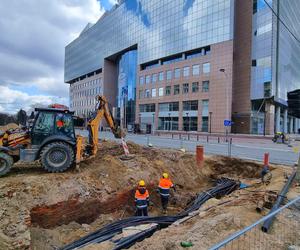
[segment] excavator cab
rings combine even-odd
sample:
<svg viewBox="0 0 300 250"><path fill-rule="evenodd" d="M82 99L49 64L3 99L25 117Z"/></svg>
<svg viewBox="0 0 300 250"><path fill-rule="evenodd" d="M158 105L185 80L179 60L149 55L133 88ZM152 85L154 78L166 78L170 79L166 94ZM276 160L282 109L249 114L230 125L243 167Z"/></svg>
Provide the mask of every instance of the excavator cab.
<svg viewBox="0 0 300 250"><path fill-rule="evenodd" d="M60 137L64 140L68 137L68 141L76 142L75 132L73 123L73 119L72 117L73 113L67 110L47 109L36 109L38 112L31 131L31 145L42 145L45 140L51 140L54 136L55 138Z"/></svg>

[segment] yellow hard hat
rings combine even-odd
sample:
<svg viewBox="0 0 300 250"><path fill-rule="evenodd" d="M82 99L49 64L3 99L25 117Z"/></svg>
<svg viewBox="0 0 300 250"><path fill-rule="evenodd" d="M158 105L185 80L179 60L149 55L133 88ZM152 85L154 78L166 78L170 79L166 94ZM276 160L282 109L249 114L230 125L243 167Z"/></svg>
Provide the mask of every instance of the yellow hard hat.
<svg viewBox="0 0 300 250"><path fill-rule="evenodd" d="M145 181L144 180L140 180L139 182L139 186L145 186Z"/></svg>
<svg viewBox="0 0 300 250"><path fill-rule="evenodd" d="M169 177L168 173L164 173L162 174L163 178L168 178Z"/></svg>

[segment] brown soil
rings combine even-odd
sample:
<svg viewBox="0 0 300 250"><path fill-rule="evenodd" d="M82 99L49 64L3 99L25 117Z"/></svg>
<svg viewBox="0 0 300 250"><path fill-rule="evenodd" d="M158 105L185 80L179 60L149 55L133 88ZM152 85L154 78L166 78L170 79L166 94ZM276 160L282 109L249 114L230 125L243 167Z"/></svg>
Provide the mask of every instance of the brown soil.
<svg viewBox="0 0 300 250"><path fill-rule="evenodd" d="M136 245L134 249L170 249L181 240L191 234L197 238L201 232L207 231L204 237L207 237L206 246L239 228L252 222L261 216L255 212L256 203L266 191L275 189L279 190L284 182L284 172L290 173L290 168L277 167L273 169L273 179L271 185L266 188L259 184L259 174L262 168L261 164L222 157L207 157L202 170L196 164L194 155L186 154L181 152L144 147L128 142L129 149L134 158L126 161L119 158L123 155L123 150L120 145L110 142L102 142L99 152L96 157L81 164L80 173L74 169L64 173L54 174L47 173L37 164L20 164L14 168L10 174L0 180L0 249L43 249L47 250L55 249L73 241L91 232L108 223L134 214L133 194L140 178L145 180L150 193L150 197L154 204L148 209L151 216L161 215L159 198L155 190L162 172L168 172L177 187L177 192L172 194L168 214L175 214L185 208L190 199L199 192L212 186L215 178L223 176L239 179L248 184L254 184L253 191L262 191L251 194L251 198L244 195L242 191L236 192L226 199L236 199L232 203L211 209L204 214L176 227L176 230L166 229L157 233L152 237ZM108 249L112 248L110 243L104 243L94 249ZM238 226L231 216L237 213L240 217ZM216 230L218 237L206 236L213 233L212 229ZM164 241L167 245L162 244L162 239L169 239ZM295 195L299 190L293 189ZM93 249L93 245L85 249ZM211 219L216 218L216 223ZM225 220L225 224L220 223Z"/></svg>

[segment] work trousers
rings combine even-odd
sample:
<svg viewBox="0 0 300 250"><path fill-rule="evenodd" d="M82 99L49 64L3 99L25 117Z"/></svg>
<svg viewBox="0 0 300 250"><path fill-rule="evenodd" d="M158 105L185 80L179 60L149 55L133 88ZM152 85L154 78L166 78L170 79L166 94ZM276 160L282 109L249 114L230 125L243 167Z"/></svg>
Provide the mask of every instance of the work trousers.
<svg viewBox="0 0 300 250"><path fill-rule="evenodd" d="M168 205L169 197L170 196L165 196L161 195L161 202L163 210L166 210Z"/></svg>
<svg viewBox="0 0 300 250"><path fill-rule="evenodd" d="M137 208L136 212L136 216L148 216L148 207L144 207L146 208Z"/></svg>

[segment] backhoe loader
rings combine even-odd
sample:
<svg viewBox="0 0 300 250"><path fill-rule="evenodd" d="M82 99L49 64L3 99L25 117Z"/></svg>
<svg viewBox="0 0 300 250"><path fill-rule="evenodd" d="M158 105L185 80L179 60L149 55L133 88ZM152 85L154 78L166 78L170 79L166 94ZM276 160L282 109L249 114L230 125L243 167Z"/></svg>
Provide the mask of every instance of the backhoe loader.
<svg viewBox="0 0 300 250"><path fill-rule="evenodd" d="M96 96L97 102L95 111L87 125L88 133L88 139L86 143L84 137L75 134L73 119L73 112L65 109L45 108L36 108L37 115L36 115L31 128L27 128L14 130L8 130L0 135L0 176L7 174L15 162L19 161L31 162L39 160L44 169L50 172L63 172L75 164L79 165L80 162L96 155L98 150L98 139L100 122L104 118L111 129L116 138L120 138L124 137L124 133L116 124L109 109L107 99L103 96Z"/></svg>

